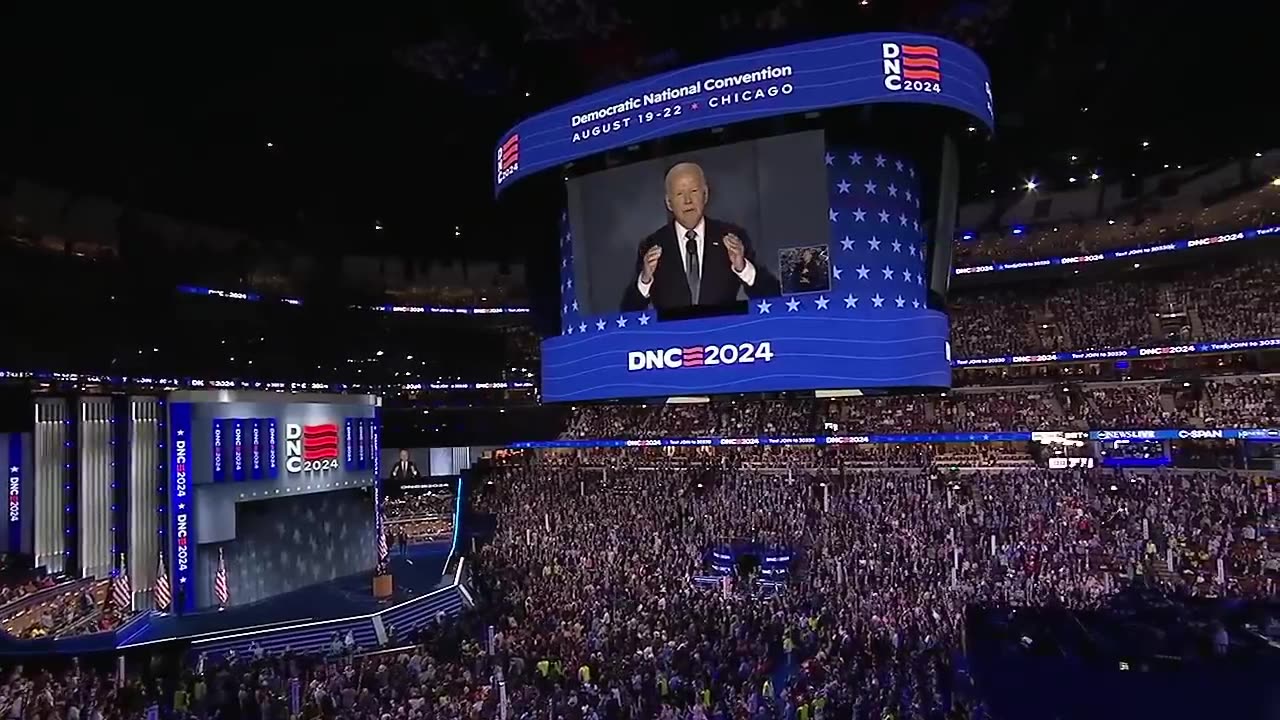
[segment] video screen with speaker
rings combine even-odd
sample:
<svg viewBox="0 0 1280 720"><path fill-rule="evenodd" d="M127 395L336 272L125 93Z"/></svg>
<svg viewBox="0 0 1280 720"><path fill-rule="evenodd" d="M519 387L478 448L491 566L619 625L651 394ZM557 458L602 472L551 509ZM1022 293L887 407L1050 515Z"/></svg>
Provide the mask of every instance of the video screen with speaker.
<svg viewBox="0 0 1280 720"><path fill-rule="evenodd" d="M971 51L939 38L883 35L836 38L717 61L611 89L530 118L503 136L497 150L495 189L503 190L535 170L563 162L566 200L560 223L559 333L543 342L541 389L546 402L767 392L950 387L950 358L945 300L956 189L953 133L960 123L993 126L988 70ZM730 135L720 127L773 116L779 120ZM839 107L861 105L862 115L838 114Z"/></svg>

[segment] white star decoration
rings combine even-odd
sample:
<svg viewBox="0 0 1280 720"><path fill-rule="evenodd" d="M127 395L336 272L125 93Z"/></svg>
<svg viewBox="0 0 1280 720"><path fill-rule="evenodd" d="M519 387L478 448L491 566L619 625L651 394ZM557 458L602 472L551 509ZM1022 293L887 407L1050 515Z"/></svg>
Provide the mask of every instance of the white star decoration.
<svg viewBox="0 0 1280 720"><path fill-rule="evenodd" d="M876 236L872 236L872 238L868 240L870 250L874 251L880 249L880 242Z"/></svg>
<svg viewBox="0 0 1280 720"><path fill-rule="evenodd" d="M10 469L10 473L15 473L19 472L20 468L17 466L11 466Z"/></svg>
<svg viewBox="0 0 1280 720"><path fill-rule="evenodd" d="M875 158L876 165L879 169L885 167L886 159L882 154L878 154Z"/></svg>
<svg viewBox="0 0 1280 720"><path fill-rule="evenodd" d="M602 331L605 329L606 323L603 319L599 319L596 323L597 330Z"/></svg>
<svg viewBox="0 0 1280 720"><path fill-rule="evenodd" d="M645 326L649 323L649 316L646 314L642 314L639 318L640 325Z"/></svg>
<svg viewBox="0 0 1280 720"><path fill-rule="evenodd" d="M848 194L851 186L846 180L842 179L837 185L839 193L844 194Z"/></svg>
<svg viewBox="0 0 1280 720"><path fill-rule="evenodd" d="M911 282L912 275L909 269L905 269L903 272L904 276L904 282Z"/></svg>
<svg viewBox="0 0 1280 720"><path fill-rule="evenodd" d="M769 314L771 305L767 300L761 300L757 305L759 314Z"/></svg>
<svg viewBox="0 0 1280 720"><path fill-rule="evenodd" d="M913 308L919 309L918 308L920 307L920 303L918 299L913 299L912 302Z"/></svg>
<svg viewBox="0 0 1280 720"><path fill-rule="evenodd" d="M865 218L866 212L860 208L853 211L853 213L856 222L864 222Z"/></svg>
<svg viewBox="0 0 1280 720"><path fill-rule="evenodd" d="M899 160L895 162L896 168L900 173L904 169L904 165L902 161L900 160Z"/></svg>
<svg viewBox="0 0 1280 720"><path fill-rule="evenodd" d="M574 331L574 327L571 325L567 325L566 328L565 333L569 335L572 335Z"/></svg>
<svg viewBox="0 0 1280 720"><path fill-rule="evenodd" d="M872 298L872 300L874 307L878 308L882 307L884 300L878 293Z"/></svg>
<svg viewBox="0 0 1280 720"><path fill-rule="evenodd" d="M881 223L888 223L889 219L889 215L887 211L882 210L878 214Z"/></svg>
<svg viewBox="0 0 1280 720"><path fill-rule="evenodd" d="M906 214L900 214L899 218L901 226L906 226L908 221L908 218L904 215Z"/></svg>
<svg viewBox="0 0 1280 720"><path fill-rule="evenodd" d="M180 429L176 432L177 436L181 437L185 435L185 431L186 430Z"/></svg>
<svg viewBox="0 0 1280 720"><path fill-rule="evenodd" d="M905 304L905 300L900 295L894 300L898 308L903 308Z"/></svg>
<svg viewBox="0 0 1280 720"><path fill-rule="evenodd" d="M877 187L875 183L869 180L863 185L863 186L867 194L875 195Z"/></svg>
<svg viewBox="0 0 1280 720"><path fill-rule="evenodd" d="M576 312L579 308L577 301L572 302L572 309Z"/></svg>
<svg viewBox="0 0 1280 720"><path fill-rule="evenodd" d="M566 283L567 287L571 289L573 287L573 283L572 279L568 279Z"/></svg>
<svg viewBox="0 0 1280 720"><path fill-rule="evenodd" d="M795 312L799 310L800 302L793 297L788 299L785 303L789 312Z"/></svg>
<svg viewBox="0 0 1280 720"><path fill-rule="evenodd" d="M863 156L859 153L855 152L849 156L852 165L861 165Z"/></svg>
<svg viewBox="0 0 1280 720"><path fill-rule="evenodd" d="M887 265L882 271L884 275L884 279L888 280L892 279L894 275L894 271Z"/></svg>
<svg viewBox="0 0 1280 720"><path fill-rule="evenodd" d="M826 310L828 305L829 301L825 296L819 296L815 301L816 309L822 310Z"/></svg>
<svg viewBox="0 0 1280 720"><path fill-rule="evenodd" d="M830 222L836 222L839 214L839 212L833 209L829 209L829 218Z"/></svg>
<svg viewBox="0 0 1280 720"><path fill-rule="evenodd" d="M842 250L849 251L853 250L853 240L846 235L841 242Z"/></svg>
<svg viewBox="0 0 1280 720"><path fill-rule="evenodd" d="M831 153L825 153L824 159L825 165L829 166L833 166L834 157Z"/></svg>
<svg viewBox="0 0 1280 720"><path fill-rule="evenodd" d="M893 250L896 253L900 253L901 243L895 239L892 244Z"/></svg>
<svg viewBox="0 0 1280 720"><path fill-rule="evenodd" d="M858 279L868 279L869 271L870 271L864 264L855 270L858 274Z"/></svg>
<svg viewBox="0 0 1280 720"><path fill-rule="evenodd" d="M913 245L908 244L908 250L910 255L914 257L915 255L915 246Z"/></svg>
<svg viewBox="0 0 1280 720"><path fill-rule="evenodd" d="M585 322L584 322L579 325L579 332L584 334L587 330L587 326Z"/></svg>
<svg viewBox="0 0 1280 720"><path fill-rule="evenodd" d="M887 188L890 197L897 197L898 189L896 185L890 184Z"/></svg>
<svg viewBox="0 0 1280 720"><path fill-rule="evenodd" d="M837 266L832 266L832 275L835 280L841 280L841 275L843 271Z"/></svg>
<svg viewBox="0 0 1280 720"><path fill-rule="evenodd" d="M850 294L844 300L846 309L856 308L857 306L858 298Z"/></svg>
<svg viewBox="0 0 1280 720"><path fill-rule="evenodd" d="M617 324L620 329L626 327L627 322L627 318L624 316L617 319Z"/></svg>
<svg viewBox="0 0 1280 720"><path fill-rule="evenodd" d="M910 190L909 189L905 191L905 198L909 203L912 199L912 194Z"/></svg>

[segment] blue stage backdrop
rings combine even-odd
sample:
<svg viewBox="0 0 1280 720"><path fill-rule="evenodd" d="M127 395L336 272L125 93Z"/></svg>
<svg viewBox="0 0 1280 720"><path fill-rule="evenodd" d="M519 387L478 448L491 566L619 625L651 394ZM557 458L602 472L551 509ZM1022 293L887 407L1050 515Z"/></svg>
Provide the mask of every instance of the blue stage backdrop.
<svg viewBox="0 0 1280 720"><path fill-rule="evenodd" d="M611 88L531 117L502 136L495 153L494 193L528 174L600 152L684 132L767 117L835 107L883 103L915 103L953 108L991 129L994 125L990 75L983 61L969 49L941 38L903 33L880 33L830 38L721 59Z"/></svg>

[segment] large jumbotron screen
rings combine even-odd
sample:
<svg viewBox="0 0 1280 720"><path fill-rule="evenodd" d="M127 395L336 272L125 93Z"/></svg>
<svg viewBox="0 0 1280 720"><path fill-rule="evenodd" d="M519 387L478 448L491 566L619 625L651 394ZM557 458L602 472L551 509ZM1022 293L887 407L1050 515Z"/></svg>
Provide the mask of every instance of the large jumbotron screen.
<svg viewBox="0 0 1280 720"><path fill-rule="evenodd" d="M534 171L673 135L685 135L682 152L654 153L593 172L568 172L560 241L560 332L542 345L542 396L551 401L807 390L950 386L948 318L930 279L948 271L934 260L928 227L937 189L924 186L925 169L907 145L833 135L828 129L785 129L729 143L708 132L689 141L691 131L856 104L934 105L991 128L993 120L988 72L973 52L938 38L903 35L868 35L829 39L722 60L621 86L529 118L502 137L496 153L496 192Z"/></svg>

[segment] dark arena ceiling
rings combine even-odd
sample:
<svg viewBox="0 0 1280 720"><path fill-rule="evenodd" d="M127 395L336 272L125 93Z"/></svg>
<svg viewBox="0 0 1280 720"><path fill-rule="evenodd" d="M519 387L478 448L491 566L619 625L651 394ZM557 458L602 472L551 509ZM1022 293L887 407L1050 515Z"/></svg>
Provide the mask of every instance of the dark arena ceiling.
<svg viewBox="0 0 1280 720"><path fill-rule="evenodd" d="M417 256L517 260L556 241L492 207L489 157L498 135L518 118L609 84L730 53L840 33L898 29L940 34L972 45L992 67L998 125L995 137L968 137L963 189L969 197L1006 193L1033 177L1047 190L1084 167L1098 171L1152 172L1164 165L1252 152L1276 137L1264 110L1264 23L1214 6L1120 2L871 0L831 3L798 0L681 6L640 2L521 3L429 3L403 13L247 12L180 22L159 16L15 17L7 26L6 149L0 156L0 178L29 178L80 193L102 194L128 205L338 253L356 247Z"/></svg>

